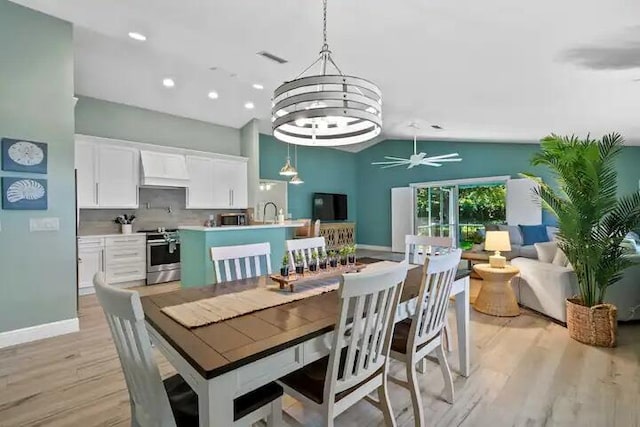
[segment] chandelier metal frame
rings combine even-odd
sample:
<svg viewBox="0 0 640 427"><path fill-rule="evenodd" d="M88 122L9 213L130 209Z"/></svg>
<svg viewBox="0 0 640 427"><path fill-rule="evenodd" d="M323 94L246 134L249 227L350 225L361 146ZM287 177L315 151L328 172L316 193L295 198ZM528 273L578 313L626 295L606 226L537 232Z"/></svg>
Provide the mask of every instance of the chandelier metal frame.
<svg viewBox="0 0 640 427"><path fill-rule="evenodd" d="M323 45L318 59L293 80L284 83L274 91L272 110L272 126L273 134L277 139L291 144L313 146L339 146L369 141L380 134L382 129L382 93L378 86L368 80L358 77L343 74L332 58L327 41L327 0L323 0ZM303 76L312 68L320 63L321 74ZM338 74L328 73L329 65L334 68Z"/></svg>

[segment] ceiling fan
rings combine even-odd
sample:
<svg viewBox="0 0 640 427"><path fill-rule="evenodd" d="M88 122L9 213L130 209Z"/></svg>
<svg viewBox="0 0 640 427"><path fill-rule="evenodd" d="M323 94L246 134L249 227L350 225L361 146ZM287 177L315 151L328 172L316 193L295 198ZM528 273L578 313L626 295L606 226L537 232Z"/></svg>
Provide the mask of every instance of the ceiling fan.
<svg viewBox="0 0 640 427"><path fill-rule="evenodd" d="M441 167L442 163L451 162L459 162L463 159L459 157L458 153L454 153L436 156L427 157L427 154L423 152L417 153L417 136L414 130L414 135L413 144L414 152L408 159L392 156L385 156L386 161L374 162L370 163L373 165L381 165L382 169L390 168L399 166L408 165L407 169L422 165L426 166ZM418 127L414 122L408 126L418 130Z"/></svg>

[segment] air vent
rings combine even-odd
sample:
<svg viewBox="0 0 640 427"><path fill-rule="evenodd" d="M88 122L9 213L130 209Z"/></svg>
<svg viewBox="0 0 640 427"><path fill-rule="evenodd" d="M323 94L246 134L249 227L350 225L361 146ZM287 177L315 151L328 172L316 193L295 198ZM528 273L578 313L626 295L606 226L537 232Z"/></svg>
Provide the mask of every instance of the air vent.
<svg viewBox="0 0 640 427"><path fill-rule="evenodd" d="M267 59L278 63L281 64L287 63L288 61L269 52L265 51L256 52L258 56L259 55Z"/></svg>

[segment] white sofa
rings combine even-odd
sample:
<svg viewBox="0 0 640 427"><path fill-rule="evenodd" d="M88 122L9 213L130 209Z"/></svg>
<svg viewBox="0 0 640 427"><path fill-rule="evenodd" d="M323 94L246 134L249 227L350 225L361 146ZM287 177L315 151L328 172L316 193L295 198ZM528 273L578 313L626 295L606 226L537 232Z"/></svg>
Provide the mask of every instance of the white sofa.
<svg viewBox="0 0 640 427"><path fill-rule="evenodd" d="M534 310L551 317L566 324L566 310L565 299L577 294L578 287L576 275L571 268L528 258L518 257L511 260L512 264L520 269L520 275L511 281L519 303ZM618 321L640 320L640 263L624 271L622 279L607 289L605 296L605 301L616 305L618 309ZM629 255L635 260L640 262L640 254Z"/></svg>

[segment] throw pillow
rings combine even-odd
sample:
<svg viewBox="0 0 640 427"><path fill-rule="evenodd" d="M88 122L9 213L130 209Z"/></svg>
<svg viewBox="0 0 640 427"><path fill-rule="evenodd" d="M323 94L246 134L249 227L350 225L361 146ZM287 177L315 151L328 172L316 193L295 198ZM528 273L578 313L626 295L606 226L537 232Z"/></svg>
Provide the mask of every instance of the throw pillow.
<svg viewBox="0 0 640 427"><path fill-rule="evenodd" d="M517 226L508 226L508 229L511 245L522 246L523 244L523 239L522 234L519 227Z"/></svg>
<svg viewBox="0 0 640 427"><path fill-rule="evenodd" d="M552 264L564 267L566 267L569 263L568 259L565 253L559 248L557 248L556 252L552 261Z"/></svg>
<svg viewBox="0 0 640 427"><path fill-rule="evenodd" d="M542 242L540 243L535 243L534 246L538 255L538 261L546 263L552 263L556 254L558 251L557 242Z"/></svg>
<svg viewBox="0 0 640 427"><path fill-rule="evenodd" d="M536 243L543 242L548 242L549 240L546 227L545 225L519 225L520 230L522 234L523 240L523 245L532 245Z"/></svg>

